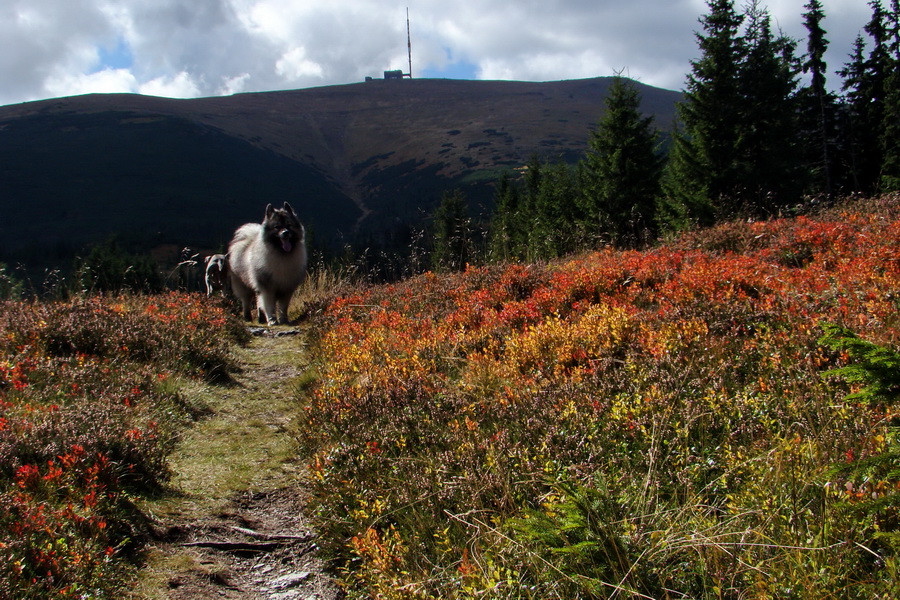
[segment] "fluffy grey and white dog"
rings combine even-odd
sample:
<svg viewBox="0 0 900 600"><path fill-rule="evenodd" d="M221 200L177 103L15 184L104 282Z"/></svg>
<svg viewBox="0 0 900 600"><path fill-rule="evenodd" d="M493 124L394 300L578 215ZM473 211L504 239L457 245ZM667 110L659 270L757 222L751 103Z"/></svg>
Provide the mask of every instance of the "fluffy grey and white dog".
<svg viewBox="0 0 900 600"><path fill-rule="evenodd" d="M305 242L305 230L291 206L286 201L283 208L275 210L270 203L266 208L265 217L261 224L249 223L237 229L228 249L229 274L233 291L242 304L244 320L251 320L251 313L254 297L258 310L258 322L272 325L288 322L287 311L292 295L306 277L307 257Z"/></svg>
<svg viewBox="0 0 900 600"><path fill-rule="evenodd" d="M206 269L205 270L205 280L208 297L217 291L224 291L228 280L228 266L226 254L213 254L205 258Z"/></svg>

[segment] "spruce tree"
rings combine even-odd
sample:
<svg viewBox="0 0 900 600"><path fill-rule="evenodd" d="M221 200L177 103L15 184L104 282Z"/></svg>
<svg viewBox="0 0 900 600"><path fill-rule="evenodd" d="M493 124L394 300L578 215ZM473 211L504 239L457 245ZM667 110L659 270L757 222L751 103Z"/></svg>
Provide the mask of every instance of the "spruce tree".
<svg viewBox="0 0 900 600"><path fill-rule="evenodd" d="M532 154L524 168L524 188L519 204L520 208L517 218L517 222L520 232L519 240L524 248L530 240L529 232L536 226L538 215L538 198L543 176L543 166L537 154Z"/></svg>
<svg viewBox="0 0 900 600"><path fill-rule="evenodd" d="M804 24L807 31L807 52L801 69L810 76L810 85L802 90L799 96L801 107L801 115L804 121L804 141L811 158L813 177L812 191L824 193L829 199L834 196L832 137L835 106L834 97L827 91L826 84L827 64L824 59L829 42L825 37L826 33L821 24L826 17L820 0L810 0L805 7L807 12L803 14Z"/></svg>
<svg viewBox="0 0 900 600"><path fill-rule="evenodd" d="M468 216L466 198L460 190L455 190L444 193L434 216L434 246L432 256L432 268L437 271L444 271L463 270L469 261L473 259L473 242L471 232L471 221Z"/></svg>
<svg viewBox="0 0 900 600"><path fill-rule="evenodd" d="M526 257L532 260L543 260L555 258L571 252L577 248L577 235L575 231L577 194L572 168L563 161L554 164L544 165L541 171L541 180L536 199L533 225L529 232L529 240Z"/></svg>
<svg viewBox="0 0 900 600"><path fill-rule="evenodd" d="M685 101L678 105L678 117L682 128L675 138L671 167L679 171L667 175L666 202L671 206L681 206L686 217L702 225L711 223L716 214L729 214L735 209L729 204L740 188L738 176L738 125L743 117L739 78L739 71L743 49L739 31L744 18L735 12L733 0L708 0L709 14L700 19L705 33L696 35L702 56L693 62L685 93Z"/></svg>
<svg viewBox="0 0 900 600"><path fill-rule="evenodd" d="M799 201L802 194L802 163L798 141L798 123L796 114L797 62L794 56L795 43L784 36L775 36L772 31L769 13L754 1L748 8L745 18L747 23L743 41L744 55L739 72L741 117L736 126L738 132L736 185L734 200L746 213L766 215Z"/></svg>
<svg viewBox="0 0 900 600"><path fill-rule="evenodd" d="M553 224L546 213L546 198L542 199L541 194L547 178L546 167L536 154L532 154L525 168L524 181L524 193L521 204L521 211L517 220L521 233L521 256L529 261L549 258L546 240L555 233L553 229Z"/></svg>
<svg viewBox="0 0 900 600"><path fill-rule="evenodd" d="M492 260L504 262L521 258L524 245L522 219L522 210L518 188L513 181L509 172L503 172L498 181L494 195L494 211L490 226L490 256Z"/></svg>
<svg viewBox="0 0 900 600"><path fill-rule="evenodd" d="M661 179L661 194L657 207L657 221L661 230L676 231L685 230L698 223L707 223L713 220L712 206L694 199L688 192L696 186L690 176L696 167L692 160L689 143L681 128L677 118L673 124L672 137L672 145Z"/></svg>
<svg viewBox="0 0 900 600"><path fill-rule="evenodd" d="M900 0L892 0L891 9L887 15L888 29L888 56L889 74L885 82L885 95L881 141L881 146L883 154L879 186L881 191L888 192L900 191Z"/></svg>
<svg viewBox="0 0 900 600"><path fill-rule="evenodd" d="M883 192L895 192L900 191L900 72L897 68L887 82L882 143L884 152L880 177L879 189Z"/></svg>
<svg viewBox="0 0 900 600"><path fill-rule="evenodd" d="M606 112L589 139L589 149L581 165L581 181L580 199L583 229L594 237L605 238L617 245L633 246L653 236L657 232L656 203L659 195L662 159L658 152L658 134L653 126L653 117L643 117L640 110L640 96L632 81L616 76L606 99Z"/></svg>
<svg viewBox="0 0 900 600"><path fill-rule="evenodd" d="M863 146L865 127L860 109L863 98L863 82L866 77L866 40L860 33L855 40L850 60L839 73L843 79L842 86L843 95L840 112L841 120L841 139L844 143L845 155L843 169L846 173L844 178L846 189L856 192L863 189L861 180L862 170L860 163L867 154Z"/></svg>
<svg viewBox="0 0 900 600"><path fill-rule="evenodd" d="M21 298L23 294L24 288L23 284L12 274L4 263L0 262L0 300L17 300Z"/></svg>
<svg viewBox="0 0 900 600"><path fill-rule="evenodd" d="M888 17L880 0L871 0L870 5L873 12L870 20L864 28L872 40L873 46L867 57L863 57L863 49L858 42L851 62L839 73L844 77L843 88L848 106L850 125L851 145L853 152L854 178L857 183L856 191L866 194L874 193L878 188L884 157L882 133L884 124L887 80L894 65L889 48L890 36Z"/></svg>

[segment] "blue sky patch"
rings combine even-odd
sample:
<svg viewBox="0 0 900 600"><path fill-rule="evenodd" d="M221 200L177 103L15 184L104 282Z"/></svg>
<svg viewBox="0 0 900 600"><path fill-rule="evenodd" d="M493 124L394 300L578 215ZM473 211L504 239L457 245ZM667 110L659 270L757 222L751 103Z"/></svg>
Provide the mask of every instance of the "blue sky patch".
<svg viewBox="0 0 900 600"><path fill-rule="evenodd" d="M101 71L107 69L125 69L130 68L133 64L133 56L130 47L124 39L118 38L115 47L101 46L98 48L99 58L99 65L95 72Z"/></svg>
<svg viewBox="0 0 900 600"><path fill-rule="evenodd" d="M438 69L431 66L425 68L419 73L413 73L413 77L430 78L443 78L452 79L471 80L476 79L478 68L476 64L465 61L449 62L444 68Z"/></svg>

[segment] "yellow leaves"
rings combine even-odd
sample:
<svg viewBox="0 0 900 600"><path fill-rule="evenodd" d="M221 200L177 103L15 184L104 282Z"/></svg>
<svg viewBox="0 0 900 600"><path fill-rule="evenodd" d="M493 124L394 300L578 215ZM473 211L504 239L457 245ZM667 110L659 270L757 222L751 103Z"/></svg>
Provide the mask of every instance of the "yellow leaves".
<svg viewBox="0 0 900 600"><path fill-rule="evenodd" d="M326 471L329 466L330 461L324 456L325 452L321 451L315 454L311 465L310 466L310 471L314 478L321 482L325 482Z"/></svg>
<svg viewBox="0 0 900 600"><path fill-rule="evenodd" d="M369 501L360 501L360 506L350 511L350 518L359 523L373 522L381 515L383 514L387 505L386 501L382 498L376 498Z"/></svg>
<svg viewBox="0 0 900 600"><path fill-rule="evenodd" d="M402 547L399 534L393 527L389 528L385 540L379 531L369 526L361 536L354 536L351 540L351 546L358 555L369 560L373 567L381 571L388 571L400 558L393 550L397 547Z"/></svg>
<svg viewBox="0 0 900 600"><path fill-rule="evenodd" d="M352 537L349 546L351 551L361 559L361 566L353 572L354 576L366 584L373 597L389 600L397 600L418 597L417 586L406 581L407 573L403 568L404 558L409 552L396 528L391 526L384 530L378 530L370 526L360 535Z"/></svg>
<svg viewBox="0 0 900 600"><path fill-rule="evenodd" d="M635 330L634 321L624 308L602 304L591 306L583 315L566 318L555 315L509 339L500 361L502 370L538 380L558 380L566 377L578 379L594 371L594 366L597 360L623 348Z"/></svg>
<svg viewBox="0 0 900 600"><path fill-rule="evenodd" d="M673 354L703 339L709 332L706 322L700 319L693 318L659 323L659 322L644 323L640 326L643 344L654 357L660 358L669 354Z"/></svg>
<svg viewBox="0 0 900 600"><path fill-rule="evenodd" d="M434 533L433 536L436 545L440 552L445 555L453 553L456 551L455 546L450 535L450 527L448 526L439 531Z"/></svg>
<svg viewBox="0 0 900 600"><path fill-rule="evenodd" d="M568 420L576 416L579 412L575 402L570 399L564 405L560 414L560 418Z"/></svg>

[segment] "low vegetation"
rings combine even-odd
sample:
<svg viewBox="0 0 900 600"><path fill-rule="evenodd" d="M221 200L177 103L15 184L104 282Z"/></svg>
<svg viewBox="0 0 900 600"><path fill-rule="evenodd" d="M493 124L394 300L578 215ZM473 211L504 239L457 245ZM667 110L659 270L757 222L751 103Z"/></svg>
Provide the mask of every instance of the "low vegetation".
<svg viewBox="0 0 900 600"><path fill-rule="evenodd" d="M233 369L232 345L245 339L245 330L223 305L210 303L203 296L172 293L158 296L85 297L63 302L0 302L0 597L19 600L55 598L121 598L128 587L131 571L146 538L146 520L135 507L135 499L162 490L171 475L167 458L180 430L191 423L204 409L178 393L179 378L220 379Z"/></svg>
<svg viewBox="0 0 900 600"><path fill-rule="evenodd" d="M900 389L900 195L849 202L797 218L731 222L685 234L647 251L604 249L546 263L493 265L440 275L428 273L389 286L350 285L351 273L315 272L294 311L311 324L314 365L295 385L302 418L296 430L320 543L352 598L890 598L900 593L898 426L895 407ZM184 379L221 380L235 367L232 349L248 335L229 304L198 294L173 293L0 302L0 598L125 598L150 527L141 499L167 490L173 445L205 408L182 392Z"/></svg>
<svg viewBox="0 0 900 600"><path fill-rule="evenodd" d="M426 274L392 285L362 289L333 300L315 319L318 366L298 399L306 410L299 441L309 460L314 512L322 538L352 597L403 598L888 598L898 594L897 491L900 487L895 409L900 335L900 195L850 203L807 217L721 224L646 251L602 250L546 264L488 266L445 275Z"/></svg>

